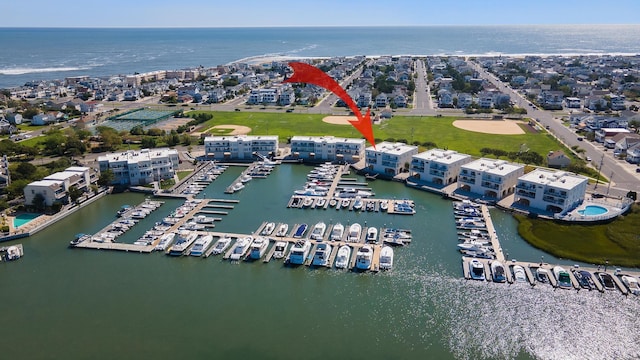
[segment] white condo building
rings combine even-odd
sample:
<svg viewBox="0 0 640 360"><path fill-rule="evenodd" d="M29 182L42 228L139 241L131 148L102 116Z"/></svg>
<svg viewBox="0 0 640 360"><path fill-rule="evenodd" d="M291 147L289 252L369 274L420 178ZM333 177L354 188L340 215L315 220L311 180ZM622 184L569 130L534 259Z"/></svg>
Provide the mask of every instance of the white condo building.
<svg viewBox="0 0 640 360"><path fill-rule="evenodd" d="M236 136L217 136L207 137L204 139L205 155L207 159L222 160L255 160L255 153L259 154L263 156L277 155L278 147L278 136L258 136L238 135Z"/></svg>
<svg viewBox="0 0 640 360"><path fill-rule="evenodd" d="M69 203L69 194L68 192L71 187L75 187L79 190L87 193L90 189L90 185L96 182L98 177L94 171L87 167L79 167L76 166L67 168L63 171L52 174L41 180L33 182L25 186L23 192L25 199L25 204L31 205L38 194L43 195L45 206L50 206L57 202L65 204Z"/></svg>
<svg viewBox="0 0 640 360"><path fill-rule="evenodd" d="M331 136L295 136L291 138L291 152L294 156L304 160L319 161L344 161L348 163L355 163L359 161L364 157L365 149L365 140L353 138L338 138Z"/></svg>
<svg viewBox="0 0 640 360"><path fill-rule="evenodd" d="M543 169L537 169L529 173L520 177L517 182L514 202L526 206L544 211L559 212L564 213L572 210L576 207L583 201L588 183L588 178L563 171Z"/></svg>
<svg viewBox="0 0 640 360"><path fill-rule="evenodd" d="M411 171L413 177L423 181L439 184L447 185L456 182L462 166L463 165L473 160L470 155L458 153L452 150L432 149L412 156Z"/></svg>
<svg viewBox="0 0 640 360"><path fill-rule="evenodd" d="M110 153L99 157L98 161L101 173L109 169L115 174L114 184L129 185L142 185L161 180L174 178L179 162L178 153L176 149L161 148L157 149L151 149L131 150L119 153Z"/></svg>
<svg viewBox="0 0 640 360"><path fill-rule="evenodd" d="M418 147L416 146L399 143L382 142L373 147L373 146L366 148L365 153L366 162L365 166L368 171L389 176L394 176L404 171L405 165L409 165L405 168L408 170L412 160L412 156L418 153Z"/></svg>
<svg viewBox="0 0 640 360"><path fill-rule="evenodd" d="M458 189L482 195L487 197L499 199L509 195L513 192L519 177L524 174L524 165L520 164L512 163L502 160L481 158L466 164L462 165L458 181Z"/></svg>

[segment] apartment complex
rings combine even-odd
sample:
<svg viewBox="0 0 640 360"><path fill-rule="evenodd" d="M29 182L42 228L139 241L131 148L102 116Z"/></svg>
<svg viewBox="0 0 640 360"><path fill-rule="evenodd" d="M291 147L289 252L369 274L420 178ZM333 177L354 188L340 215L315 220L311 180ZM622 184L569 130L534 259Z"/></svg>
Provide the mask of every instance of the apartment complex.
<svg viewBox="0 0 640 360"><path fill-rule="evenodd" d="M544 211L557 212L564 213L572 210L580 204L584 198L588 182L587 178L575 174L562 171L556 171L544 169L537 169L527 174L519 177L516 187L515 197L514 201L519 204Z"/></svg>
<svg viewBox="0 0 640 360"><path fill-rule="evenodd" d="M338 138L331 136L295 136L291 138L291 152L293 156L306 161L343 161L349 163L354 163L359 161L364 157L365 149L365 140L352 138Z"/></svg>
<svg viewBox="0 0 640 360"><path fill-rule="evenodd" d="M380 142L375 148L373 146L366 148L365 153L366 169L371 172L389 176L394 176L406 170L408 171L412 160L412 156L418 154L418 147L401 143Z"/></svg>
<svg viewBox="0 0 640 360"><path fill-rule="evenodd" d="M512 163L502 160L483 158L462 165L458 181L458 189L478 194L492 198L500 199L513 193L514 189L519 177L524 174L524 165L520 164Z"/></svg>
<svg viewBox="0 0 640 360"><path fill-rule="evenodd" d="M70 200L69 195L69 188L74 187L83 192L90 192L90 185L96 183L98 178L97 174L88 167L69 167L63 171L52 174L39 181L35 181L29 184L22 190L25 198L25 204L32 205L38 194L43 196L45 206L50 206L56 203L68 204Z"/></svg>
<svg viewBox="0 0 640 360"><path fill-rule="evenodd" d="M413 177L423 181L430 182L436 184L448 185L456 181L460 172L461 166L473 160L470 155L457 153L455 150L432 149L412 156L411 171Z"/></svg>
<svg viewBox="0 0 640 360"><path fill-rule="evenodd" d="M273 156L277 155L278 147L278 136L258 136L238 135L236 136L217 136L207 137L204 139L205 155L207 159L218 160L233 160L250 161L255 160L256 153L265 156Z"/></svg>
<svg viewBox="0 0 640 360"><path fill-rule="evenodd" d="M109 169L114 173L115 177L113 184L130 185L142 185L161 180L174 178L179 164L178 152L174 149L162 148L157 149L151 149L131 150L119 153L110 153L98 158L99 167L101 172L105 171Z"/></svg>

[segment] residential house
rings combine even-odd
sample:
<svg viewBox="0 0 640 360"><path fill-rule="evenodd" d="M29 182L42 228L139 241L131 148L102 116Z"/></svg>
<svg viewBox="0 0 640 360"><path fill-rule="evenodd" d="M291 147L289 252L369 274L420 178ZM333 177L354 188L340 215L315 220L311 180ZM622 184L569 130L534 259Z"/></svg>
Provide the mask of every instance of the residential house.
<svg viewBox="0 0 640 360"><path fill-rule="evenodd" d="M473 160L470 155L457 153L455 150L432 149L412 156L411 166L410 170L413 178L441 185L447 185L456 182L462 165Z"/></svg>
<svg viewBox="0 0 640 360"><path fill-rule="evenodd" d="M612 94L610 97L611 109L617 111L626 109L625 100L626 99L624 95L617 95Z"/></svg>
<svg viewBox="0 0 640 360"><path fill-rule="evenodd" d="M615 141L613 148L614 148L614 155L626 155L628 149L634 146L635 144L640 143L640 134L630 133L626 134L622 133L614 136L610 139L605 140L605 146L608 147L610 141Z"/></svg>
<svg viewBox="0 0 640 360"><path fill-rule="evenodd" d="M375 148L372 146L365 149L365 166L368 171L388 176L394 176L409 169L412 160L412 156L418 153L418 147L401 143L380 142Z"/></svg>
<svg viewBox="0 0 640 360"><path fill-rule="evenodd" d="M463 109L468 107L472 105L473 101L473 97L471 94L467 93L459 93L457 97L457 107Z"/></svg>
<svg viewBox="0 0 640 360"><path fill-rule="evenodd" d="M574 97L569 97L565 98L565 104L567 108L581 108L581 102L580 98Z"/></svg>
<svg viewBox="0 0 640 360"><path fill-rule="evenodd" d="M561 149L556 151L550 151L547 155L547 163L549 167L556 168L563 168L568 166L571 164L571 160Z"/></svg>
<svg viewBox="0 0 640 360"><path fill-rule="evenodd" d="M618 134L629 134L630 132L628 129L624 128L602 128L595 131L595 141L602 143L605 143L606 139L614 136Z"/></svg>
<svg viewBox="0 0 640 360"><path fill-rule="evenodd" d="M640 143L637 143L627 149L626 161L633 164L640 164Z"/></svg>
<svg viewBox="0 0 640 360"><path fill-rule="evenodd" d="M585 194L588 181L586 177L562 171L556 171L539 168L529 173L518 178L515 195L514 202L524 206L546 212L561 213L569 212L579 205L584 199Z"/></svg>
<svg viewBox="0 0 640 360"><path fill-rule="evenodd" d="M438 100L438 107L443 108L448 108L453 107L453 97L452 93L448 90L444 89L440 89L437 94Z"/></svg>
<svg viewBox="0 0 640 360"><path fill-rule="evenodd" d="M564 93L561 91L542 91L538 97L538 101L541 107L547 110L561 110L563 107L563 103Z"/></svg>
<svg viewBox="0 0 640 360"><path fill-rule="evenodd" d="M386 94L382 93L375 97L375 106L379 108L383 108L387 106L388 104L388 97Z"/></svg>
<svg viewBox="0 0 640 360"><path fill-rule="evenodd" d="M484 158L479 159L462 165L460 173L458 177L458 189L498 200L513 193L518 177L524 174L524 164L509 163L504 160L500 160Z"/></svg>

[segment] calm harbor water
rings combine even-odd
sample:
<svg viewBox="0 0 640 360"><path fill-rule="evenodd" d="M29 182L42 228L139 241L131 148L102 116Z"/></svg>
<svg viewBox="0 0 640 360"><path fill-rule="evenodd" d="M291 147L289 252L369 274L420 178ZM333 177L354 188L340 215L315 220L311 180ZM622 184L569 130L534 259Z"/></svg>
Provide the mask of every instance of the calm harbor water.
<svg viewBox="0 0 640 360"><path fill-rule="evenodd" d="M24 239L25 257L15 263L0 264L2 286L3 322L0 332L3 357L29 359L58 358L70 359L159 358L292 359L296 358L367 359L531 358L552 359L591 358L639 358L640 351L627 343L637 343L640 326L637 319L640 303L637 298L606 294L554 290L549 288L463 281L450 201L391 182L377 181L370 183L378 198L410 198L416 201L416 216L356 213L346 211L286 209L292 190L301 187L310 166L281 165L266 179L253 179L242 192L231 195L222 193L242 169L230 168L200 195L241 200L216 226L216 230L251 233L264 221L295 223L336 222L412 228L415 238L411 245L396 250L394 269L387 273L359 274L334 270L284 267L280 261L232 264L214 256L207 259L73 249L66 246L77 232L94 233L116 218L115 213L124 204L138 204L145 196L129 193L108 196L30 238ZM571 264L531 248L518 237L512 216L495 210L491 212L505 251L513 259L537 261L544 254L545 261ZM183 201L164 199L166 203L121 238L131 242Z"/></svg>

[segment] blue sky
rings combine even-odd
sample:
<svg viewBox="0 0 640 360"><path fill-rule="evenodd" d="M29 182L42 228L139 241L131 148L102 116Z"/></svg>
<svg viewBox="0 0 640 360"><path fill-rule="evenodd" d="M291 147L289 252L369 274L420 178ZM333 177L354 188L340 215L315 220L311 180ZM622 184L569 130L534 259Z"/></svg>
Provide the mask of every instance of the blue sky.
<svg viewBox="0 0 640 360"><path fill-rule="evenodd" d="M201 0L178 1L174 0L112 0L99 2L70 0L21 0L15 1L4 1L0 6L2 17L1 27L240 27L273 26L369 26L458 25L569 24L637 24L640 11L640 0L619 0L611 2L597 0L456 0L452 1L410 0L324 0L308 1L274 0L268 1L246 0L231 1Z"/></svg>

